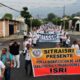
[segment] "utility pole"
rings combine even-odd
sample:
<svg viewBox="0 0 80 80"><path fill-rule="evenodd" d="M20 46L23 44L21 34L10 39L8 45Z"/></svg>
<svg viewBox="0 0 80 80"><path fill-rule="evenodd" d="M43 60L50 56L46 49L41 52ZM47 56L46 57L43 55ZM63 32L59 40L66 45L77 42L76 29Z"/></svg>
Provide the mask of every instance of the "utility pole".
<svg viewBox="0 0 80 80"><path fill-rule="evenodd" d="M63 23L64 25L63 26L65 30L65 5L64 3L63 10Z"/></svg>
<svg viewBox="0 0 80 80"><path fill-rule="evenodd" d="M65 6L66 0L64 0L63 11L63 27L65 30L65 24L66 16L66 12L65 14L66 10L65 11L66 7Z"/></svg>
<svg viewBox="0 0 80 80"><path fill-rule="evenodd" d="M65 17L65 4L63 7L63 17Z"/></svg>

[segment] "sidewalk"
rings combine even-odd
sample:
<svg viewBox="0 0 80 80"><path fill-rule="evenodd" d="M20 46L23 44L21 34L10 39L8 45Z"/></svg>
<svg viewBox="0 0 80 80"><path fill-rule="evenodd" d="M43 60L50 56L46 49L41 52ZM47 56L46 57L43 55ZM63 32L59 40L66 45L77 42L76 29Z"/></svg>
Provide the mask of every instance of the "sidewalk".
<svg viewBox="0 0 80 80"><path fill-rule="evenodd" d="M4 38L0 38L0 40L1 42L10 40L15 39L19 39L23 38L23 35L12 35Z"/></svg>
<svg viewBox="0 0 80 80"><path fill-rule="evenodd" d="M71 32L73 31L69 31L69 34L72 35L80 35L80 32L75 31Z"/></svg>

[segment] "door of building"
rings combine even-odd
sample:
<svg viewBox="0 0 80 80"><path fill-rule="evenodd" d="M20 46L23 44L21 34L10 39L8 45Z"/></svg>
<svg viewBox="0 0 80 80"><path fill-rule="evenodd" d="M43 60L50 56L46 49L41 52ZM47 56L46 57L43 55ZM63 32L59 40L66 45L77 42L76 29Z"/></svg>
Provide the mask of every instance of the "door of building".
<svg viewBox="0 0 80 80"><path fill-rule="evenodd" d="M76 31L79 31L79 24L77 24L76 29Z"/></svg>
<svg viewBox="0 0 80 80"><path fill-rule="evenodd" d="M13 24L9 24L9 35L15 34L14 33L14 25Z"/></svg>

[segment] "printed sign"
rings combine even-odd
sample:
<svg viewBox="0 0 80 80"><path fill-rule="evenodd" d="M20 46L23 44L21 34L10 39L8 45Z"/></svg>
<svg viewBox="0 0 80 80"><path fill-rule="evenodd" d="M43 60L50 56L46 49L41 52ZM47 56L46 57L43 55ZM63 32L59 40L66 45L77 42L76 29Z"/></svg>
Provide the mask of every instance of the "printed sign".
<svg viewBox="0 0 80 80"><path fill-rule="evenodd" d="M40 32L39 37L40 35L39 40L39 42L60 42L60 38L58 34L57 33L51 34L46 33L42 34Z"/></svg>
<svg viewBox="0 0 80 80"><path fill-rule="evenodd" d="M76 51L77 53L76 49L70 48L48 48L46 49L32 49L31 52L31 58L33 69L34 77L42 76L49 75L67 75L80 74L80 54L78 53L77 55Z"/></svg>

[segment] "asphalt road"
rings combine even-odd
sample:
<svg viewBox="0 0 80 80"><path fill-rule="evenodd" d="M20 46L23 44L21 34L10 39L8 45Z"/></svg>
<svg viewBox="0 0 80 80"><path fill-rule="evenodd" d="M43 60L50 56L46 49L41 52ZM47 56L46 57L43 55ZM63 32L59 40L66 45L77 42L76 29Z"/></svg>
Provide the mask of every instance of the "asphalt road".
<svg viewBox="0 0 80 80"><path fill-rule="evenodd" d="M64 75L58 76L60 75L52 76L38 77L37 78L26 76L25 71L24 65L25 65L24 57L22 54L20 59L21 63L21 67L18 69L16 68L12 69L11 74L11 80L80 80L80 75ZM55 46L55 44L53 43L41 43L43 44L39 43L38 42L37 48L50 48L51 46L51 48ZM5 41L7 42L3 42L0 46L0 50L2 47L8 47L8 45L10 41ZM71 36L71 37L72 43L74 39L80 39L80 36ZM20 50L21 49L22 51L22 44L23 40L21 39L19 40L18 40L21 44Z"/></svg>

